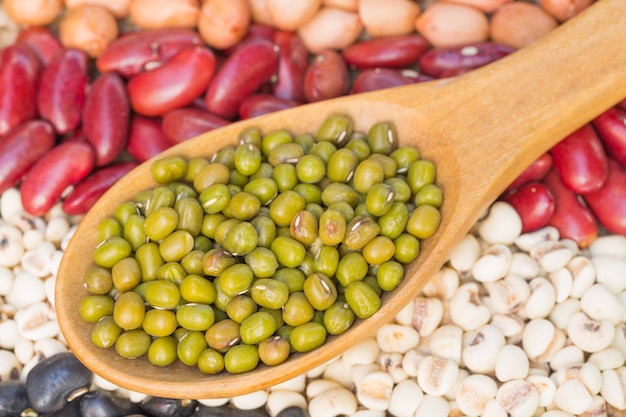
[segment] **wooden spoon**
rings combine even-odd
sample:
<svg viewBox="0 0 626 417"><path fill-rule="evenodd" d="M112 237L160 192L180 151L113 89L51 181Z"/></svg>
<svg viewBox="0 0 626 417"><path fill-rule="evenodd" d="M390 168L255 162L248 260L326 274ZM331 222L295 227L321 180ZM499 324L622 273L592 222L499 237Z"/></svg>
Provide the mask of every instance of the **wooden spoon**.
<svg viewBox="0 0 626 417"><path fill-rule="evenodd" d="M381 310L367 320L357 322L345 335L329 338L326 344L310 353L293 355L286 363L275 367L260 366L257 370L245 374L208 376L180 363L163 368L150 365L146 357L130 360L119 357L113 349L95 348L90 339L91 326L79 317L79 304L86 292L83 286L83 274L92 261L91 253L96 244L95 230L99 221L110 215L118 204L131 199L138 191L155 186L150 175L150 160L133 170L106 193L81 222L65 253L57 278L55 295L58 321L69 346L83 363L97 374L122 387L151 395L172 398L226 398L262 389L297 376L335 357L391 320L397 312L415 297L428 280L445 262L450 251L505 188L528 165L561 139L626 96L626 0L601 0L539 41L495 63L456 78L345 97L289 110L238 123L207 133L169 149L161 155L210 156L223 146L235 144L237 133L248 126L258 126L265 132L286 127L295 134L314 132L323 119L334 113L348 114L354 121L356 129L363 131L376 122L389 121L395 125L401 144L417 145L424 158L434 161L437 167L437 183L445 190L441 226L435 235L425 241L418 259L407 267L405 279L397 289L384 297Z"/></svg>

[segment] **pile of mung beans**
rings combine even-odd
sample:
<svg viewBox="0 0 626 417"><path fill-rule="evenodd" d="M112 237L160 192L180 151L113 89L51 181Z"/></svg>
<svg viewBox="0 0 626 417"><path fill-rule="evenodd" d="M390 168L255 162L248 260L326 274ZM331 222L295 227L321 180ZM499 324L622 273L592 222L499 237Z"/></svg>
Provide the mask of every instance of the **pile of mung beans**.
<svg viewBox="0 0 626 417"><path fill-rule="evenodd" d="M97 229L99 243L93 252L94 263L85 273L84 281L89 294L81 301L80 314L85 321L93 323L92 342L102 348L114 347L121 357L134 358L147 354L152 365L167 366L177 359L207 374L246 372L255 369L259 362L271 366L285 362L291 351L308 352L322 345L328 335L340 335L349 329L356 318L367 319L381 307L381 292L394 290L404 277L404 267L418 256L421 241L431 236L439 226L443 192L435 183L436 172L433 162L422 158L417 147L399 147L394 125L384 122L375 124L366 132L353 132L352 120L337 113L325 119L314 133L293 137L286 129L263 133L256 127L240 132L237 145L222 148L214 155L187 160L177 155L156 160L151 167L152 178L160 187L140 191L133 200L118 205L113 215L100 222Z"/></svg>

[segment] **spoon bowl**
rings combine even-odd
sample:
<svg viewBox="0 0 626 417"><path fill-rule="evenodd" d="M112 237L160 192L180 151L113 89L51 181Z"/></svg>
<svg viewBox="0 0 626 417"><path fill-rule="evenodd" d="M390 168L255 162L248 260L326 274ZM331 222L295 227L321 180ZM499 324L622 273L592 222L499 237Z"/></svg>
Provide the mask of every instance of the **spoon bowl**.
<svg viewBox="0 0 626 417"><path fill-rule="evenodd" d="M58 321L65 339L78 358L95 373L124 388L160 397L197 399L226 398L256 391L295 377L332 359L388 322L414 297L447 260L448 254L495 199L528 165L560 140L626 96L626 3L622 0L601 0L535 43L492 64L455 78L350 96L303 106L232 124L177 145L136 168L115 184L84 217L65 251L56 280L55 301ZM336 113L344 114L353 119L355 131L366 131L374 123L388 121L395 125L400 145L416 145L423 158L433 161L437 168L437 184L443 188L442 222L437 232L423 243L419 257L407 266L404 280L394 291L384 294L382 308L369 319L359 320L343 335L329 337L325 344L309 353L292 355L285 363L274 367L261 366L249 373L208 376L179 362L163 368L151 365L146 357L130 360L119 357L114 349L101 349L91 343L92 325L82 320L79 314L79 303L87 293L83 286L83 274L92 262L92 252L97 243L95 230L100 221L113 213L116 206L133 198L138 191L156 186L150 175L150 166L154 159L168 155L209 156L225 146L236 144L237 133L248 127L257 126L265 133L278 129L287 129L294 134L313 133L326 117Z"/></svg>

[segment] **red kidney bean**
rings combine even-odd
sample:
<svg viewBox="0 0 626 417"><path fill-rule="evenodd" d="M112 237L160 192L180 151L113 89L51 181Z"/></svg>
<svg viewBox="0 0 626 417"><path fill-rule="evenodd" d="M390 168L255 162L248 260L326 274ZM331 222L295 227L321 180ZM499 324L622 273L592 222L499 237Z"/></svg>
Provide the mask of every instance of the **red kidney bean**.
<svg viewBox="0 0 626 417"><path fill-rule="evenodd" d="M522 223L522 232L525 233L534 231L547 225L548 222L554 213L555 204L554 199L551 193L545 185L539 182L532 182L521 187L504 196L503 200L507 202L513 206L521 217Z"/></svg>
<svg viewBox="0 0 626 417"><path fill-rule="evenodd" d="M128 135L130 112L130 106L125 84L122 78L117 73L109 72L98 77L93 83L87 95L82 118L84 135L94 147L96 154L96 166L103 166L113 162L125 147Z"/></svg>
<svg viewBox="0 0 626 417"><path fill-rule="evenodd" d="M444 71L461 68L476 68L488 64L509 54L515 50L513 48L499 44L487 42L482 42L463 46L436 48L426 52L419 58L418 64L422 72L432 77L439 78Z"/></svg>
<svg viewBox="0 0 626 417"><path fill-rule="evenodd" d="M555 169L559 174L563 182L568 188L577 193L584 193L596 190L603 184L607 177L608 173L607 157L600 140L591 124L587 124L557 143L550 151Z"/></svg>
<svg viewBox="0 0 626 417"><path fill-rule="evenodd" d="M31 119L37 116L37 94L41 71L41 63L34 53L28 47L19 45L11 45L4 48L0 53L0 135L3 135L26 120Z"/></svg>
<svg viewBox="0 0 626 417"><path fill-rule="evenodd" d="M418 78L411 78L403 75L403 71L387 68L377 68L375 69L367 69L360 71L356 78L353 81L350 93L354 94L394 87L410 84L417 82Z"/></svg>
<svg viewBox="0 0 626 417"><path fill-rule="evenodd" d="M283 99L270 94L253 94L246 98L241 104L239 111L239 115L241 119L246 119L259 116L273 112L290 108L300 105L297 102Z"/></svg>
<svg viewBox="0 0 626 417"><path fill-rule="evenodd" d="M534 181L541 181L552 168L552 157L549 153L545 153L532 163L507 187L507 191L509 191Z"/></svg>
<svg viewBox="0 0 626 417"><path fill-rule="evenodd" d="M582 204L577 195L565 186L555 170L551 170L544 179L543 182L554 197L554 212L548 224L558 229L561 237L574 240L581 248L589 246L597 237L598 233L598 229L596 219L588 208Z"/></svg>
<svg viewBox="0 0 626 417"><path fill-rule="evenodd" d="M237 49L224 63L211 82L205 97L206 106L209 112L228 119L232 119L237 116L240 104L248 96L255 92L275 75L278 69L278 53L273 43L265 40L253 40Z"/></svg>
<svg viewBox="0 0 626 417"><path fill-rule="evenodd" d="M349 89L349 75L347 65L339 53L332 50L326 50L316 55L305 74L304 87L305 95L308 102L315 102L345 95Z"/></svg>
<svg viewBox="0 0 626 417"><path fill-rule="evenodd" d="M161 119L157 118L147 117L139 115L133 115L131 118L129 133L126 149L129 154L138 161L143 162L160 153L169 148L172 144L161 128Z"/></svg>
<svg viewBox="0 0 626 417"><path fill-rule="evenodd" d="M21 186L21 198L24 209L30 214L39 216L45 214L59 199L66 188L79 182L91 172L94 166L95 158L95 153L92 146L85 142L72 141L59 144L35 163L25 176Z"/></svg>
<svg viewBox="0 0 626 417"><path fill-rule="evenodd" d="M62 207L63 211L68 214L85 214L105 192L116 182L132 169L139 164L134 161L116 163L97 169L77 184L67 197L63 200Z"/></svg>
<svg viewBox="0 0 626 417"><path fill-rule="evenodd" d="M63 48L61 43L47 27L38 27L32 26L20 30L16 39L15 44L22 45L29 47L38 57L43 64L46 65L50 62L53 56Z"/></svg>
<svg viewBox="0 0 626 417"><path fill-rule="evenodd" d="M419 58L429 47L429 45L425 38L417 34L396 36L380 38L358 42L347 47L343 50L342 55L346 62L351 66L357 69L386 67L387 68L400 68L408 66L416 62Z"/></svg>
<svg viewBox="0 0 626 417"><path fill-rule="evenodd" d="M276 29L274 27L256 23L253 23L249 26L248 31L242 40L235 45L222 51L226 56L230 56L234 52L243 45L255 40L266 40L272 42L274 41L274 34L276 33Z"/></svg>
<svg viewBox="0 0 626 417"><path fill-rule="evenodd" d="M31 120L23 123L12 130L0 141L0 193L11 187L15 186L32 165L44 156L55 144L56 139L53 128L48 122L41 120Z"/></svg>
<svg viewBox="0 0 626 417"><path fill-rule="evenodd" d="M88 79L88 58L85 52L77 49L67 48L56 54L42 72L41 82L37 99L37 103L40 116L49 121L60 135L70 132L80 124Z"/></svg>
<svg viewBox="0 0 626 417"><path fill-rule="evenodd" d="M204 44L199 34L195 30L170 28L170 29L149 30L130 33L119 38L111 43L96 60L96 65L99 72L103 73L114 71L125 77L130 77L144 71L147 66L157 66L171 58L185 48L191 46Z"/></svg>
<svg viewBox="0 0 626 417"><path fill-rule="evenodd" d="M449 69L445 70L441 73L439 77L440 79L449 78L464 74L473 70L475 68L455 68L453 69Z"/></svg>
<svg viewBox="0 0 626 417"><path fill-rule="evenodd" d="M149 116L162 115L174 109L186 106L192 103L195 99L203 94L212 78L215 68L215 57L210 49L203 47L189 47L182 50L177 54L158 68L143 72L131 78L127 84L128 92L132 109L137 113Z"/></svg>
<svg viewBox="0 0 626 417"><path fill-rule="evenodd" d="M626 173L623 168L616 160L609 159L609 174L606 182L598 190L583 195L583 199L588 205L598 220L609 232L622 235L626 234Z"/></svg>
<svg viewBox="0 0 626 417"><path fill-rule="evenodd" d="M206 132L226 125L230 123L229 121L209 113L206 111L195 108L183 108L173 110L165 114L162 119L162 129L172 144L177 144Z"/></svg>
<svg viewBox="0 0 626 417"><path fill-rule="evenodd" d="M591 122L597 131L602 142L610 155L622 164L626 164L626 110L618 107L614 107L601 114Z"/></svg>
<svg viewBox="0 0 626 417"><path fill-rule="evenodd" d="M304 86L304 76L309 64L309 56L308 51L298 34L294 32L277 31L274 35L273 40L279 49L279 61L277 81L272 85L272 92L275 96L285 100L294 101L301 103L305 101Z"/></svg>

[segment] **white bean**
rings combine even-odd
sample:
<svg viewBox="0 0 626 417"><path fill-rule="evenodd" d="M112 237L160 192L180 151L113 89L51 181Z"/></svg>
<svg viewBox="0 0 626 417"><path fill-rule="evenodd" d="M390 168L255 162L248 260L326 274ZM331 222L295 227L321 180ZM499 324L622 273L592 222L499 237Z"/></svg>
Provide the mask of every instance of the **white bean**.
<svg viewBox="0 0 626 417"><path fill-rule="evenodd" d="M282 410L291 406L295 406L307 409L307 402L302 393L285 390L277 390L269 393L266 402L266 409L271 416L274 417Z"/></svg>
<svg viewBox="0 0 626 417"><path fill-rule="evenodd" d="M525 252L530 252L533 247L542 242L551 241L558 241L560 238L560 234L557 228L550 226L545 227L532 232L525 233L521 235L516 239L514 243L517 247Z"/></svg>
<svg viewBox="0 0 626 417"><path fill-rule="evenodd" d="M564 268L560 268L555 271L553 271L548 274L548 278L555 290L556 301L557 303L565 301L570 296L573 285L573 277L571 273L568 269Z"/></svg>
<svg viewBox="0 0 626 417"><path fill-rule="evenodd" d="M14 352L21 364L25 364L29 362L35 353L34 347L34 343L27 339L22 337L18 337L13 349Z"/></svg>
<svg viewBox="0 0 626 417"><path fill-rule="evenodd" d="M494 282L504 277L507 273L510 267L512 254L510 249L508 246L501 244L493 244L487 248L473 266L471 271L473 276L477 281L485 283Z"/></svg>
<svg viewBox="0 0 626 417"><path fill-rule="evenodd" d="M464 330L473 330L489 322L491 315L489 308L480 300L481 290L480 286L477 283L471 282L460 286L455 294L450 301L450 313L452 322L460 327Z"/></svg>
<svg viewBox="0 0 626 417"><path fill-rule="evenodd" d="M431 354L441 358L450 360L459 365L461 361L463 346L463 330L457 326L451 325L445 325L440 327L431 335L428 346Z"/></svg>
<svg viewBox="0 0 626 417"><path fill-rule="evenodd" d="M2 241L2 245L0 245L0 266L11 267L15 266L20 262L22 254L24 253L24 249L22 241L22 232L16 227L9 224L0 224L0 241Z"/></svg>
<svg viewBox="0 0 626 417"><path fill-rule="evenodd" d="M306 387L306 375L302 374L287 380L281 383L273 385L268 389L273 390L288 390L300 392L304 392Z"/></svg>
<svg viewBox="0 0 626 417"><path fill-rule="evenodd" d="M353 415L356 411L358 406L356 398L352 392L344 388L339 388L326 391L311 399L308 406L308 410L311 417L328 417L348 415Z"/></svg>
<svg viewBox="0 0 626 417"><path fill-rule="evenodd" d="M226 404L229 402L229 398L218 398L214 399L198 399L199 403L208 407L218 407ZM141 396L146 397L146 395L144 394L137 393L140 397L141 398ZM134 401L139 403L142 399L139 399L139 401Z"/></svg>
<svg viewBox="0 0 626 417"><path fill-rule="evenodd" d="M5 298L7 302L19 309L24 309L46 299L46 295L44 285L40 278L37 277L28 272L22 272L17 274L16 274L12 288Z"/></svg>
<svg viewBox="0 0 626 417"><path fill-rule="evenodd" d="M393 378L387 372L372 372L364 377L356 387L356 395L359 403L372 410L384 411L388 409L394 384Z"/></svg>
<svg viewBox="0 0 626 417"><path fill-rule="evenodd" d="M407 375L411 377L416 377L418 373L418 369L420 361L426 356L417 349L413 349L404 354L402 360L402 368Z"/></svg>
<svg viewBox="0 0 626 417"><path fill-rule="evenodd" d="M411 380L404 380L400 382L393 388L388 411L396 417L412 417L422 401L424 396L423 392L415 381Z"/></svg>
<svg viewBox="0 0 626 417"><path fill-rule="evenodd" d="M558 371L562 368L568 367L572 365L579 364L584 362L584 353L581 349L574 345L569 345L564 347L560 350L554 354L549 362L551 369Z"/></svg>
<svg viewBox="0 0 626 417"><path fill-rule="evenodd" d="M538 407L545 407L549 406L553 404L554 398L556 391L556 385L554 381L549 377L544 375L530 375L525 379L529 383L535 388L538 393Z"/></svg>
<svg viewBox="0 0 626 417"><path fill-rule="evenodd" d="M623 321L626 308L615 295L608 290L603 284L595 284L588 289L581 298L581 308L583 312L593 320L602 321L607 321L613 324Z"/></svg>
<svg viewBox="0 0 626 417"><path fill-rule="evenodd" d="M347 388L351 388L353 384L349 366L348 368L342 360L338 360L330 363L325 369L322 375L325 378L334 380L338 382L342 385Z"/></svg>
<svg viewBox="0 0 626 417"><path fill-rule="evenodd" d="M584 256L576 256L568 263L567 268L571 273L573 278L573 283L570 296L576 298L581 298L589 287L594 284L596 277L596 271L594 266L590 259Z"/></svg>
<svg viewBox="0 0 626 417"><path fill-rule="evenodd" d="M576 254L570 246L561 241L545 241L537 244L532 247L529 253L531 257L535 259L539 264L541 268L547 272L552 272L557 270L566 266L569 262Z"/></svg>
<svg viewBox="0 0 626 417"><path fill-rule="evenodd" d="M524 380L513 380L505 383L500 386L496 394L496 398L505 409L509 413L511 417L529 417L533 416L538 406L539 400L539 396L537 391L533 385Z"/></svg>
<svg viewBox="0 0 626 417"><path fill-rule="evenodd" d="M480 243L476 237L471 234L467 234L452 250L449 256L449 264L461 275L466 276L470 273L474 265L481 255L482 251Z"/></svg>
<svg viewBox="0 0 626 417"><path fill-rule="evenodd" d="M565 411L574 414L580 414L592 405L592 399L591 395L582 383L579 380L573 379L565 382L557 387L554 400L556 406Z"/></svg>
<svg viewBox="0 0 626 417"><path fill-rule="evenodd" d="M459 387L462 381L470 375L469 371L463 368L459 368L456 380L450 387L448 390L443 396L446 400L451 401L455 401Z"/></svg>
<svg viewBox="0 0 626 417"><path fill-rule="evenodd" d="M51 316L53 312L50 306L45 303L41 302L32 305L23 310L19 311L15 318L20 334L27 339L35 341L47 338L55 338L59 332L59 325Z"/></svg>
<svg viewBox="0 0 626 417"><path fill-rule="evenodd" d="M606 236L599 236L589 245L588 249L592 257L599 256L608 256L620 258L626 258L626 236L618 235L608 235Z"/></svg>
<svg viewBox="0 0 626 417"><path fill-rule="evenodd" d="M113 392L113 391L117 391L120 387L99 375L94 373L92 377L92 381L93 385L103 390Z"/></svg>
<svg viewBox="0 0 626 417"><path fill-rule="evenodd" d="M529 283L529 285L531 292L524 306L524 312L527 318L530 319L546 318L551 313L555 306L556 302L556 291L550 282L546 278L540 277L532 279Z"/></svg>
<svg viewBox="0 0 626 417"><path fill-rule="evenodd" d="M494 399L497 391L497 384L493 379L485 375L477 374L469 376L462 381L458 389L456 399L457 405L462 412L467 416L474 417L480 416L484 411L487 401Z"/></svg>
<svg viewBox="0 0 626 417"><path fill-rule="evenodd" d="M14 352L4 349L0 349L0 381L10 380L14 380L18 378L22 370L22 365L18 359Z"/></svg>
<svg viewBox="0 0 626 417"><path fill-rule="evenodd" d="M450 406L448 402L443 398L438 396L426 394L423 398L414 415L414 417L448 417L450 410Z"/></svg>
<svg viewBox="0 0 626 417"><path fill-rule="evenodd" d="M526 281L521 277L514 275L508 275L502 279L495 282L486 283L485 286L489 294L495 312L505 314L514 313L518 308L526 303L531 293L531 289Z"/></svg>
<svg viewBox="0 0 626 417"><path fill-rule="evenodd" d="M580 364L571 365L560 369L554 374L558 385L561 385L567 381L575 379L581 382L589 392L591 395L595 395L599 393L602 385L601 371L594 365L589 363L578 363Z"/></svg>
<svg viewBox="0 0 626 417"><path fill-rule="evenodd" d="M412 307L412 314L410 323L419 333L420 337L425 337L431 335L438 327L443 317L443 303L438 298L428 297L417 297L413 300Z"/></svg>
<svg viewBox="0 0 626 417"><path fill-rule="evenodd" d="M600 396L596 395L592 397L592 402L591 406L587 408L584 412L579 415L582 417L608 417L607 410L607 405L605 400Z"/></svg>
<svg viewBox="0 0 626 417"><path fill-rule="evenodd" d="M556 329L553 323L545 319L533 319L527 323L524 329L522 337L522 347L530 359L533 360L546 352L555 337Z"/></svg>
<svg viewBox="0 0 626 417"><path fill-rule="evenodd" d="M596 271L596 282L605 285L612 293L617 294L626 289L626 281L623 276L626 276L626 259L607 256L595 256L591 258Z"/></svg>
<svg viewBox="0 0 626 417"><path fill-rule="evenodd" d="M521 233L522 227L521 218L515 209L509 204L502 201L498 201L492 205L486 218L479 223L478 228L478 233L482 239L491 244L501 244L508 245L514 243Z"/></svg>
<svg viewBox="0 0 626 417"><path fill-rule="evenodd" d="M375 362L380 352L380 348L375 338L366 338L344 352L341 357L341 360L347 369L356 364L366 364Z"/></svg>
<svg viewBox="0 0 626 417"><path fill-rule="evenodd" d="M414 307L414 300L412 300L404 306L394 317L395 322L402 325L411 326Z"/></svg>
<svg viewBox="0 0 626 417"><path fill-rule="evenodd" d="M41 230L32 229L27 231L23 233L22 240L23 245L25 250L32 250L36 248L40 243L44 241L44 234Z"/></svg>
<svg viewBox="0 0 626 417"><path fill-rule="evenodd" d="M0 196L0 217L3 219L9 219L21 212L25 211L21 202L21 196L19 190L16 188L9 188L3 192Z"/></svg>
<svg viewBox="0 0 626 417"><path fill-rule="evenodd" d="M379 328L376 334L376 338L378 345L383 352L391 352L404 353L412 349L418 345L420 338L419 334L416 329L409 327L391 323L388 323Z"/></svg>
<svg viewBox="0 0 626 417"><path fill-rule="evenodd" d="M373 363L369 364L356 365L352 366L349 371L350 381L350 386L344 383L344 387L349 388L359 385L365 376L373 372L382 372L383 370L379 363Z"/></svg>
<svg viewBox="0 0 626 417"><path fill-rule="evenodd" d="M251 410L259 408L265 405L268 397L268 392L264 390L258 390L253 392L233 397L230 401L233 405L239 409L244 410Z"/></svg>
<svg viewBox="0 0 626 417"><path fill-rule="evenodd" d="M487 401L484 408L483 412L481 413L481 417L506 417L508 416L507 412L498 401L494 398Z"/></svg>
<svg viewBox="0 0 626 417"><path fill-rule="evenodd" d="M306 391L305 392L308 399L312 398L324 392L332 389L343 388L341 384L333 380L323 379L314 379L309 381L306 387Z"/></svg>
<svg viewBox="0 0 626 417"><path fill-rule="evenodd" d="M12 319L5 319L0 321L0 333L3 337L0 337L0 349L14 350L16 344L19 339L19 334L16 321Z"/></svg>
<svg viewBox="0 0 626 417"><path fill-rule="evenodd" d="M6 296L11 290L13 286L14 276L12 269L8 268L4 266L0 266L0 296Z"/></svg>
<svg viewBox="0 0 626 417"><path fill-rule="evenodd" d="M498 327L491 325L484 325L474 331L467 332L464 336L462 359L463 364L471 371L477 373L489 373L494 372L498 352L505 346L506 342L504 336Z"/></svg>
<svg viewBox="0 0 626 417"><path fill-rule="evenodd" d="M69 232L70 226L68 219L64 216L58 216L50 219L45 229L45 239L56 244L60 243L64 236Z"/></svg>
<svg viewBox="0 0 626 417"><path fill-rule="evenodd" d="M458 366L453 361L433 356L426 356L420 363L418 369L417 382L424 393L435 395L444 395L456 381L459 370Z"/></svg>
<svg viewBox="0 0 626 417"><path fill-rule="evenodd" d="M423 294L428 297L434 297L443 300L450 300L456 292L460 284L459 274L456 270L447 267L443 267L427 282L422 291Z"/></svg>
<svg viewBox="0 0 626 417"><path fill-rule="evenodd" d="M523 349L515 345L506 345L497 353L495 365L495 373L496 377L499 381L504 382L515 379L525 379L528 375L530 364L527 356Z"/></svg>
<svg viewBox="0 0 626 417"><path fill-rule="evenodd" d="M562 329L566 328L572 316L577 313L581 311L580 305L580 301L577 299L571 299L571 298L561 303L556 304L554 308L550 314L548 318L557 328Z"/></svg>
<svg viewBox="0 0 626 417"><path fill-rule="evenodd" d="M587 358L588 363L594 364L599 369L602 371L608 369L614 369L618 368L624 364L624 357L620 351L614 348L609 347L598 352L593 353Z"/></svg>
<svg viewBox="0 0 626 417"><path fill-rule="evenodd" d="M610 405L620 410L626 409L626 370L623 366L617 369L609 369L602 372L603 383L602 384L601 395L606 401Z"/></svg>
<svg viewBox="0 0 626 417"><path fill-rule="evenodd" d="M390 374L392 377L395 383L405 380L409 378L408 374L405 372L402 366L403 354L399 353L381 353L378 360L382 370Z"/></svg>
<svg viewBox="0 0 626 417"><path fill-rule="evenodd" d="M512 314L509 315L505 314L496 313L492 317L490 324L495 326L499 328L505 337L509 338L512 337L518 338L521 337L521 334L524 327L524 321L518 315Z"/></svg>
<svg viewBox="0 0 626 417"><path fill-rule="evenodd" d="M574 314L571 318L567 326L567 334L573 343L584 351L591 353L600 351L608 347L611 343L615 334L615 328L610 322L604 321L596 321L589 318L585 313L580 312Z"/></svg>
<svg viewBox="0 0 626 417"><path fill-rule="evenodd" d="M516 275L527 280L536 277L539 273L540 268L537 262L525 252L514 252L512 255L510 264L509 273Z"/></svg>

